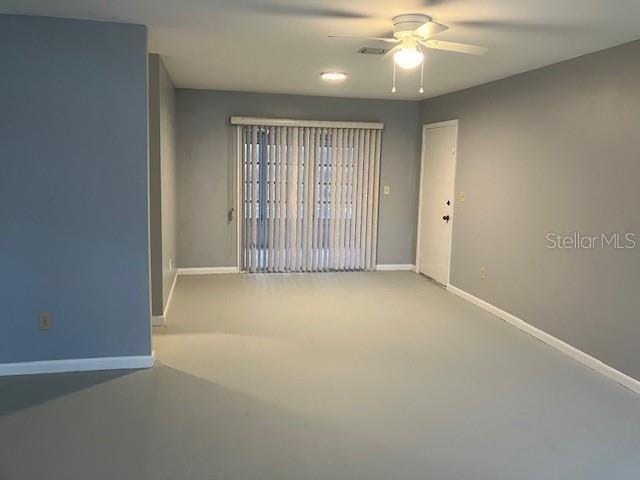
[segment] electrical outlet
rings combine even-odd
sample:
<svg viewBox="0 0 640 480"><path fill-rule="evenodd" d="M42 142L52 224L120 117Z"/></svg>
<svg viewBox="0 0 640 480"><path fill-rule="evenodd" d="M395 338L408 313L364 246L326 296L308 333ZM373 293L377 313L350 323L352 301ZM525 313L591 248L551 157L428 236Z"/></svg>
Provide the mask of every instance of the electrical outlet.
<svg viewBox="0 0 640 480"><path fill-rule="evenodd" d="M483 267L481 267L480 272L480 276L481 280L485 280L486 278L486 269Z"/></svg>
<svg viewBox="0 0 640 480"><path fill-rule="evenodd" d="M460 192L459 195L459 202L464 203L465 201L465 192Z"/></svg>
<svg viewBox="0 0 640 480"><path fill-rule="evenodd" d="M385 184L383 191L384 195L389 195L390 193L390 186L386 185Z"/></svg>
<svg viewBox="0 0 640 480"><path fill-rule="evenodd" d="M41 312L39 316L39 329L42 330L49 330L51 326L52 321L51 314L48 312Z"/></svg>

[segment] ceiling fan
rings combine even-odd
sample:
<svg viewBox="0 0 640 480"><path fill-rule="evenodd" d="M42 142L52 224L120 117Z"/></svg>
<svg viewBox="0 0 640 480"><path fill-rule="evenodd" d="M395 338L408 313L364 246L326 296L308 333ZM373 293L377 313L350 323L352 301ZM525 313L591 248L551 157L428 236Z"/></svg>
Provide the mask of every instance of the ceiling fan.
<svg viewBox="0 0 640 480"><path fill-rule="evenodd" d="M366 37L335 35L330 35L331 38L354 38L387 42L396 45L384 54L383 58L393 54L394 64L393 87L391 92L395 92L395 65L405 69L412 69L422 64L424 70L424 59L423 48L448 51L459 53L475 55L483 55L488 51L486 47L434 39L432 37L450 28L445 25L432 21L431 17L423 14L402 14L393 18L393 37ZM421 84L419 92L423 94L423 71L422 73Z"/></svg>

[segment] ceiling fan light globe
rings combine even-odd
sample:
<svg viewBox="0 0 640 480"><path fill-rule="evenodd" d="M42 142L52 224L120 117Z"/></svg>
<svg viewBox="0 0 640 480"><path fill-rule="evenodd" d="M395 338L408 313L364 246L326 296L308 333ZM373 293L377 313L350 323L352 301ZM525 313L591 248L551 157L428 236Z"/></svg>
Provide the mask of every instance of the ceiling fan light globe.
<svg viewBox="0 0 640 480"><path fill-rule="evenodd" d="M394 53L394 61L400 68L407 69L413 69L420 65L423 61L424 57L423 53L416 48L403 48Z"/></svg>

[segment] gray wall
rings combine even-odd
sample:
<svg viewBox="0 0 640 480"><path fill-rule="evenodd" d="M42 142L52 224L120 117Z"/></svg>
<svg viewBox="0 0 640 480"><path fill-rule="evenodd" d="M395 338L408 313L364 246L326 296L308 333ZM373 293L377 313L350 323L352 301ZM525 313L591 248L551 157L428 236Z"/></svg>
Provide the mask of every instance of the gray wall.
<svg viewBox="0 0 640 480"><path fill-rule="evenodd" d="M175 162L176 158L174 85L159 54L149 54L149 129L150 199L151 261L152 307L153 315L162 315L167 304L169 293L177 271L176 210L176 197Z"/></svg>
<svg viewBox="0 0 640 480"><path fill-rule="evenodd" d="M413 264L415 253L417 189L417 174L419 158L419 102L348 99L300 96L241 93L178 89L176 93L176 105L178 140L177 180L178 188L178 259L180 267L236 266L236 222L227 222L227 213L233 202L234 162L233 128L228 124L231 115L261 116L303 119L357 121L384 121L381 185L391 186L390 196L381 196L378 257L378 264Z"/></svg>
<svg viewBox="0 0 640 480"><path fill-rule="evenodd" d="M177 271L177 236L176 213L177 204L176 193L176 131L175 108L175 88L161 58L159 64L160 96L160 132L161 148L162 226L162 253L163 303L166 306L170 289Z"/></svg>
<svg viewBox="0 0 640 480"><path fill-rule="evenodd" d="M0 258L1 262L0 299L1 310L0 363L9 362L107 356L146 355L150 354L150 332L147 170L147 69L146 30L145 26L21 16L0 16L0 57L3 63L0 78ZM51 311L54 321L49 331L38 331L38 313Z"/></svg>
<svg viewBox="0 0 640 480"><path fill-rule="evenodd" d="M602 232L635 232L640 240L639 188L640 184L640 42L635 42L488 84L425 101L422 106L423 123L459 118L459 137L456 191L466 193L466 203L456 203L453 233L452 284L505 310L630 375L640 379L640 250L552 250L545 248L547 232L598 234ZM487 268L487 279L480 279L480 267Z"/></svg>

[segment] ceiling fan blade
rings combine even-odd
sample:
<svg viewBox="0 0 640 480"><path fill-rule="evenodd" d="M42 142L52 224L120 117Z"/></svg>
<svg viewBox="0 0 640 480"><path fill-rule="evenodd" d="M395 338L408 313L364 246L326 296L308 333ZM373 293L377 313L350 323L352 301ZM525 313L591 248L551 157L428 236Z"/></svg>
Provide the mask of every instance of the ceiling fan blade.
<svg viewBox="0 0 640 480"><path fill-rule="evenodd" d="M437 34L443 32L449 28L448 26L437 23L432 21L428 21L414 31L415 34L424 39L428 39Z"/></svg>
<svg viewBox="0 0 640 480"><path fill-rule="evenodd" d="M396 43L400 42L400 40L395 38L387 37L364 37L356 36L336 35L329 35L329 38L344 38L349 39L370 40L381 41L389 43Z"/></svg>
<svg viewBox="0 0 640 480"><path fill-rule="evenodd" d="M359 12L346 10L338 8L330 8L277 3L263 3L252 7L256 10L266 14L277 15L324 18L341 19L366 19L370 16Z"/></svg>
<svg viewBox="0 0 640 480"><path fill-rule="evenodd" d="M473 55L484 55L488 50L488 48L480 46L439 40L430 39L425 41L421 42L425 47L432 49L449 51Z"/></svg>
<svg viewBox="0 0 640 480"><path fill-rule="evenodd" d="M456 22L456 26L462 26L477 29L482 29L491 30L497 32L540 34L549 34L562 35L572 33L588 33L588 29L577 25L565 24L559 24L539 23L515 21L491 20L475 20L473 21L462 21Z"/></svg>

